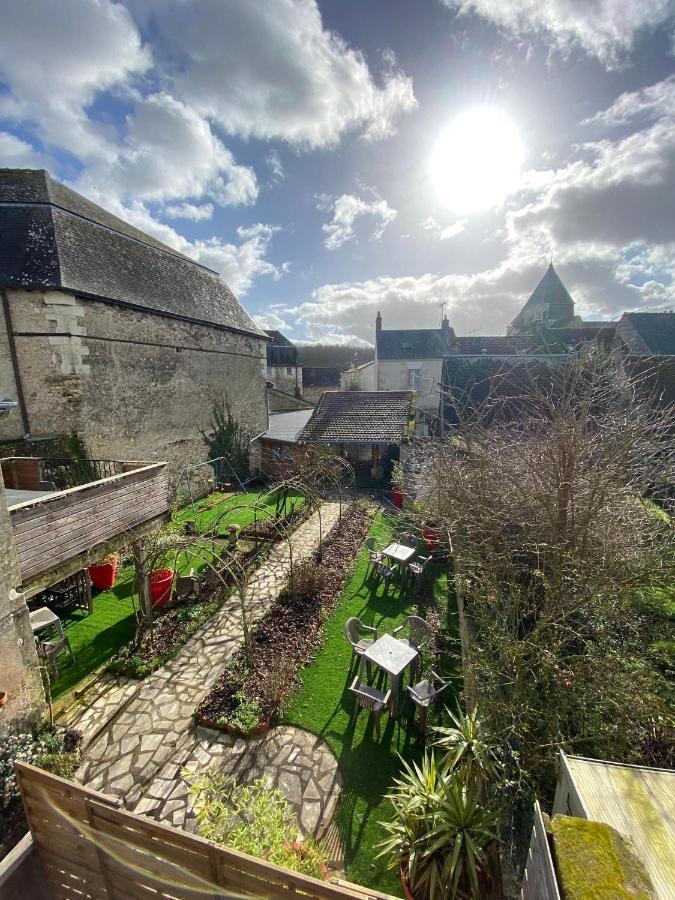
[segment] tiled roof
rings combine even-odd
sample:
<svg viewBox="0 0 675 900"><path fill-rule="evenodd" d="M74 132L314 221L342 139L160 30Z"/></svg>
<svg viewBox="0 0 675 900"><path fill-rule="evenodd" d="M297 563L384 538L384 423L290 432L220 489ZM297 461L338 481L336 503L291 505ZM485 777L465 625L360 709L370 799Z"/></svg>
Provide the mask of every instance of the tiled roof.
<svg viewBox="0 0 675 900"><path fill-rule="evenodd" d="M648 353L656 355L675 355L675 312L658 312L656 313L625 313L623 317L628 320L646 346Z"/></svg>
<svg viewBox="0 0 675 900"><path fill-rule="evenodd" d="M447 334L440 329L394 329L390 330L380 330L376 332L377 355L379 359L441 359L448 354L449 350Z"/></svg>
<svg viewBox="0 0 675 900"><path fill-rule="evenodd" d="M312 416L298 438L299 442L322 443L383 443L400 444L408 435L408 424L413 413L414 391L380 391L376 392L344 391L331 391L324 393Z"/></svg>
<svg viewBox="0 0 675 900"><path fill-rule="evenodd" d="M259 337L263 335L222 279L219 274L199 264L132 226L54 180L43 170L0 169L0 286L11 287L62 289L90 297L127 304L239 330Z"/></svg>

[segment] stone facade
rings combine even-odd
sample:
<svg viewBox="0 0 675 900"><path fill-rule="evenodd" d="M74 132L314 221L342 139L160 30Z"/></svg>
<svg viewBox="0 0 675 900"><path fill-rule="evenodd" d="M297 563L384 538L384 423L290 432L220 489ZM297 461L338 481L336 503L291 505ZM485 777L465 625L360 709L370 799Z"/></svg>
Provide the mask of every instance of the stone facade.
<svg viewBox="0 0 675 900"><path fill-rule="evenodd" d="M17 592L16 588L20 583L20 577L6 501L4 486L0 475L0 691L6 692L8 698L6 704L0 707L0 735L12 730L24 730L34 724L44 711L45 701L38 661L27 607L23 595Z"/></svg>
<svg viewBox="0 0 675 900"><path fill-rule="evenodd" d="M19 373L27 407L29 430L34 434L78 432L93 458L166 460L174 477L182 466L203 461L208 453L199 429L208 429L213 402L227 394L234 414L255 435L268 425L265 392L265 340L257 335L103 301L84 299L66 291L7 289ZM17 396L17 386L4 352L8 339L4 321L0 325L1 376L0 393L13 398ZM23 431L20 415L14 414L0 422L0 438L20 437Z"/></svg>

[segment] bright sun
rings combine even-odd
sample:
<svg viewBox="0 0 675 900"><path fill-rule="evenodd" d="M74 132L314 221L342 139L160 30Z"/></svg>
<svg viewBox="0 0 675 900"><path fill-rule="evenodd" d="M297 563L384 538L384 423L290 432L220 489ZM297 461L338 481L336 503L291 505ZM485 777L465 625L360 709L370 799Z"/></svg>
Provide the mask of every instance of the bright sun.
<svg viewBox="0 0 675 900"><path fill-rule="evenodd" d="M523 160L523 147L518 131L506 114L494 107L478 107L458 115L438 139L431 158L431 179L442 203L460 215L486 210L500 205L506 196L517 184Z"/></svg>

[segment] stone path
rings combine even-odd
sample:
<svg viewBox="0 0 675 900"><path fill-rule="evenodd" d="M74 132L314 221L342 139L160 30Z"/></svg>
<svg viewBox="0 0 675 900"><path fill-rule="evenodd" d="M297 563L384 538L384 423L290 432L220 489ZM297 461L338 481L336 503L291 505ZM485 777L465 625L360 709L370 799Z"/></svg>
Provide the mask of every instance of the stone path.
<svg viewBox="0 0 675 900"><path fill-rule="evenodd" d="M302 833L305 837L321 838L333 817L342 786L336 758L324 742L313 734L291 726L280 726L261 736L245 739L200 727L195 729L195 740L161 769L135 807L135 811L193 832L196 824L188 789L189 785L183 774L183 768L199 772L213 769L233 775L238 782L249 783L265 775L273 787L277 787L293 807Z"/></svg>
<svg viewBox="0 0 675 900"><path fill-rule="evenodd" d="M103 694L100 708L86 712L90 739L77 778L89 787L121 799L127 808L134 809L152 782L171 766L175 768L202 749L200 733L207 730L194 728L192 715L243 639L238 597L228 599L219 613L201 627L173 659L142 682L128 695L125 685L122 705L110 714L110 695ZM259 619L274 601L287 581L290 567L288 544L284 541L275 545L266 561L252 576L246 589L246 605L251 621ZM295 530L292 537L293 557L296 563L310 556L318 545L319 527L318 516L317 512ZM327 535L338 519L338 503L326 503L322 508L323 536ZM172 783L166 779L167 798L173 791ZM177 807L166 813L172 817Z"/></svg>

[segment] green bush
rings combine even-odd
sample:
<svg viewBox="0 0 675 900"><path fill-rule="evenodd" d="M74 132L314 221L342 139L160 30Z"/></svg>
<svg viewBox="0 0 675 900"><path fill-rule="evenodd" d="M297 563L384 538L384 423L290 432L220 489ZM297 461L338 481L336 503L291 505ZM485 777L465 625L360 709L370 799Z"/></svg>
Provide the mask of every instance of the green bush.
<svg viewBox="0 0 675 900"><path fill-rule="evenodd" d="M201 776L187 769L184 774L191 782L190 793L193 798L198 832L201 836L218 843L269 861L285 868L321 879L325 877L325 855L320 845L313 841L297 842L298 825L292 807L280 791L271 787L267 778L263 777L248 785L240 783L222 772L213 771Z"/></svg>
<svg viewBox="0 0 675 900"><path fill-rule="evenodd" d="M78 757L72 753L62 752L52 752L39 755L35 761L35 765L53 774L66 779L72 779L79 763Z"/></svg>

